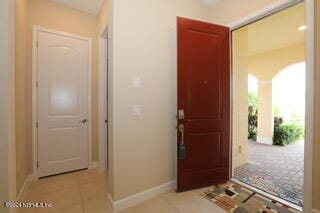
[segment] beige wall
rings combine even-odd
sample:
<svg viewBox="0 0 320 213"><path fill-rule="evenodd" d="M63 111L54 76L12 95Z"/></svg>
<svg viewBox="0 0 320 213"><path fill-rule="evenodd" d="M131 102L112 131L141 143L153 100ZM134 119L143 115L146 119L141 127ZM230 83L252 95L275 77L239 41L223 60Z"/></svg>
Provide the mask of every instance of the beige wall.
<svg viewBox="0 0 320 213"><path fill-rule="evenodd" d="M258 121L257 138L257 142L262 143L266 143L271 145L273 142L272 143L274 128L274 116L273 107L272 86L273 88L272 80L266 81L261 80L259 81L258 94ZM275 62L277 61L276 59Z"/></svg>
<svg viewBox="0 0 320 213"><path fill-rule="evenodd" d="M232 131L233 145L233 168L236 168L246 163L248 159L248 125L244 125L248 123L248 67L249 63L248 46L248 30L245 28L234 32L232 35L233 39L233 127Z"/></svg>
<svg viewBox="0 0 320 213"><path fill-rule="evenodd" d="M210 12L210 21L214 23L219 24L226 25L235 21L237 21L241 18L249 15L269 5L278 1L279 0L222 0L217 3L217 4L213 6Z"/></svg>
<svg viewBox="0 0 320 213"><path fill-rule="evenodd" d="M109 137L111 153L111 176L113 180L111 194L115 201L128 196L165 183L175 180L175 154L176 140L175 135L176 93L176 35L176 21L178 15L195 19L206 20L210 10L198 0L164 0L160 1L150 0L138 0L134 1L114 0L112 4L113 13L111 31L111 58L113 62L110 67L111 77L113 82L112 89L112 108L110 125L113 130L113 135ZM142 114L139 118L132 116L132 107L135 103L142 106ZM133 89L133 77L140 77L142 85L141 89Z"/></svg>
<svg viewBox="0 0 320 213"><path fill-rule="evenodd" d="M27 177L30 173L30 163L28 163L30 159L28 151L30 148L30 143L28 143L28 139L30 136L32 130L28 127L32 124L28 120L28 114L26 108L28 101L28 97L26 96L26 92L28 88L28 82L25 80L28 79L28 67L27 56L28 52L27 45L27 0L16 0L15 10L16 14L15 27L16 32L15 37L15 49L16 47L15 57L16 93L16 105L15 109L16 117L16 149L17 157L16 155L17 165L17 192L18 194L23 184Z"/></svg>
<svg viewBox="0 0 320 213"><path fill-rule="evenodd" d="M302 44L297 44L293 46L263 53L250 56L249 63L249 72L260 80L271 80L275 75L288 66L297 63L305 61L306 55L305 48L306 48L304 43L300 43Z"/></svg>
<svg viewBox="0 0 320 213"><path fill-rule="evenodd" d="M16 169L15 150L14 113L14 96L15 98L14 89L14 39L14 9L14 1L8 0L2 0L0 3L0 55L0 98L1 102L0 113L0 169L1 173L0 178L0 212L6 213L9 212L13 212L12 209L6 208L4 207L3 203L9 201L15 201L16 193Z"/></svg>
<svg viewBox="0 0 320 213"><path fill-rule="evenodd" d="M314 155L314 166L313 187L313 204L314 208L320 210L320 130L319 132L320 126L320 59L319 61L320 53L320 2L315 0L316 4L316 28L315 26L316 32L316 55L315 60L316 64L315 85L315 118L314 134L315 132Z"/></svg>

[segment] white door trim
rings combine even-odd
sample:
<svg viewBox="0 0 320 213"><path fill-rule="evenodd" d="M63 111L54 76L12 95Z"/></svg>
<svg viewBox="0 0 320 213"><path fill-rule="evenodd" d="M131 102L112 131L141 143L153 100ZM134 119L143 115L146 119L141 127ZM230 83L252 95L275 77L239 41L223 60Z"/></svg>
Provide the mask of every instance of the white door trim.
<svg viewBox="0 0 320 213"><path fill-rule="evenodd" d="M229 27L231 31L238 29L244 26L257 21L263 18L273 14L287 8L296 4L305 1L303 0L279 0L275 2L266 7L256 11L246 16L241 18L238 20L228 24L227 26Z"/></svg>
<svg viewBox="0 0 320 213"><path fill-rule="evenodd" d="M306 122L305 120L306 128L305 152L304 171L304 212L312 212L313 190L313 161L314 131L314 91L315 64L315 14L314 10L315 0L306 0L306 24L307 28L306 33L306 54L307 52L306 61L306 113Z"/></svg>
<svg viewBox="0 0 320 213"><path fill-rule="evenodd" d="M99 169L102 170L107 170L108 166L109 165L106 165L107 154L108 156L107 150L106 143L108 139L104 136L107 134L105 126L106 107L106 102L108 105L106 98L106 92L108 85L108 84L105 80L107 76L106 75L106 58L108 53L106 52L106 48L105 48L108 43L107 38L108 40L108 27L106 27L106 28L99 39Z"/></svg>
<svg viewBox="0 0 320 213"><path fill-rule="evenodd" d="M46 28L38 26L33 26L33 33L32 56L32 149L33 161L32 159L33 165L33 180L38 179L38 170L37 166L38 158L38 151L37 128L37 119L38 121L37 114L37 83L38 79L37 70L37 63L38 59L37 54L37 50L38 32L40 31L64 36L83 40L88 42L89 46L88 81L88 148L89 146L88 153L88 157L89 167L91 167L93 163L92 162L92 106L91 108L92 102L92 88L91 90L92 82L91 83L92 76L92 53L91 55L92 49L92 39L90 38L80 36L69 33L53 30Z"/></svg>
<svg viewBox="0 0 320 213"><path fill-rule="evenodd" d="M306 61L306 112L306 116L305 127L306 131L305 146L304 178L304 206L303 208L304 212L312 212L312 195L313 163L313 154L314 132L314 76L315 68L314 63L315 59L314 46L315 42L314 29L315 27L314 22L315 18L314 9L314 0L305 0L306 8L306 13L307 17L306 24L307 28L306 33L306 54L307 52ZM303 2L303 0L279 0L273 4L238 20L238 21L231 23L228 25L232 31L240 28L246 25L261 19L261 18L266 17L274 13L282 10L298 3Z"/></svg>

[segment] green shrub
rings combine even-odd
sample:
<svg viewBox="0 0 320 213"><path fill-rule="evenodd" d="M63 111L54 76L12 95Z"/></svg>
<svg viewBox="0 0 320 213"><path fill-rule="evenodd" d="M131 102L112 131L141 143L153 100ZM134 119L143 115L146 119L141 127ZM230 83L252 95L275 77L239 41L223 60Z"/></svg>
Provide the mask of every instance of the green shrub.
<svg viewBox="0 0 320 213"><path fill-rule="evenodd" d="M248 95L248 100L249 106L253 107L255 109L259 108L258 107L258 94L255 92L249 92Z"/></svg>
<svg viewBox="0 0 320 213"><path fill-rule="evenodd" d="M257 133L258 117L258 113L256 107L252 106L249 106L248 111L249 111L248 118L248 139L250 139L254 141L256 141L257 137Z"/></svg>
<svg viewBox="0 0 320 213"><path fill-rule="evenodd" d="M291 124L275 124L274 127L274 131L273 144L276 145L287 145L298 140L303 138L304 136L304 129L302 125L298 123L293 123Z"/></svg>
<svg viewBox="0 0 320 213"><path fill-rule="evenodd" d="M282 117L279 116L275 116L274 119L274 125L280 125L284 123L282 122L284 122Z"/></svg>

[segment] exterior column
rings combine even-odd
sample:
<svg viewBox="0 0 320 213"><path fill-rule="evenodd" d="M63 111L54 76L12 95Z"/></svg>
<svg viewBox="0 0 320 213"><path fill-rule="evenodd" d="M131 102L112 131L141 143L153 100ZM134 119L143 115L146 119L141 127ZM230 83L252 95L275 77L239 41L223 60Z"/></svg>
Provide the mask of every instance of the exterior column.
<svg viewBox="0 0 320 213"><path fill-rule="evenodd" d="M258 123L257 142L259 143L272 145L273 141L272 142L274 127L274 117L273 112L272 91L272 80L268 80L270 81L259 81L258 103Z"/></svg>
<svg viewBox="0 0 320 213"><path fill-rule="evenodd" d="M233 48L233 88L233 149L233 167L236 168L246 163L248 159L248 98L248 65L249 60L248 51L248 33L247 29L243 29L233 33L233 39L234 43Z"/></svg>

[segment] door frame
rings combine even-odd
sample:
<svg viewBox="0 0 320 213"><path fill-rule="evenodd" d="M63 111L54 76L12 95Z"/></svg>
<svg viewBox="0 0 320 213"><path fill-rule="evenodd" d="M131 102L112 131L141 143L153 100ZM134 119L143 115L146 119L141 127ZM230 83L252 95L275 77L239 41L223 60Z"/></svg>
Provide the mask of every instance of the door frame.
<svg viewBox="0 0 320 213"><path fill-rule="evenodd" d="M106 69L109 67L106 64L106 60L105 60L108 56L108 27L106 27L103 32L99 38L99 126L99 169L103 171L108 170L107 160L108 154L108 149L106 145L107 142L108 144L108 137L105 137L106 134L108 134L109 126L106 131L105 124L106 126L105 120L105 116L108 115L108 110L105 110L108 103L107 97L108 93L108 81L107 82L103 81L107 78L108 79L108 69L106 73Z"/></svg>
<svg viewBox="0 0 320 213"><path fill-rule="evenodd" d="M59 35L63 36L82 40L87 41L89 45L88 62L88 123L88 160L89 168L93 166L92 157L92 87L91 89L92 83L92 39L87 37L80 36L70 33L54 30L39 26L33 25L32 51L32 154L33 160L32 158L32 163L33 173L32 171L33 180L38 180L38 168L37 164L38 160L38 129L37 127L38 117L37 113L38 109L38 97L37 92L38 72L37 67L38 59L37 54L38 32L45 32Z"/></svg>
<svg viewBox="0 0 320 213"><path fill-rule="evenodd" d="M306 110L305 127L306 134L305 141L304 174L304 201L303 212L312 212L312 202L313 194L312 190L313 180L313 157L307 157L309 156L313 156L314 130L314 86L315 66L314 68L315 60L315 54L314 50L315 38L314 32L315 28L314 0L279 0L273 4L238 20L228 25L231 32L241 28L249 24L288 8L301 2L305 2L306 6L306 25L308 30L306 30L306 95ZM233 119L232 113L233 109L231 105L231 118ZM233 166L231 160L231 165L232 173L233 175ZM231 134L231 146L233 151L232 143L233 143ZM233 72L232 63L231 64L231 72ZM233 83L233 75L231 75L231 80ZM231 100L232 106L234 102ZM234 97L231 95L232 99Z"/></svg>

